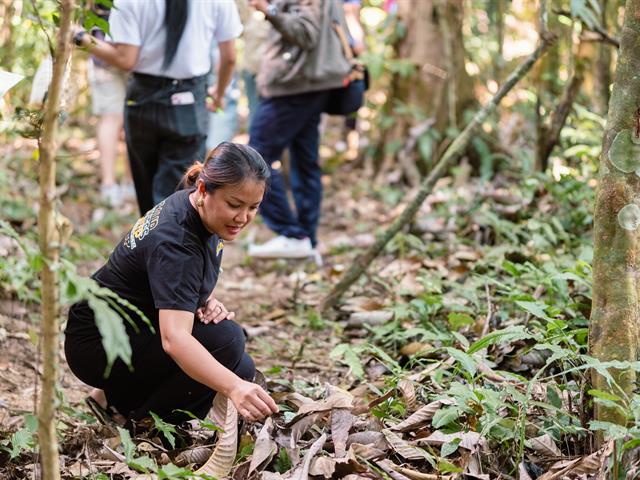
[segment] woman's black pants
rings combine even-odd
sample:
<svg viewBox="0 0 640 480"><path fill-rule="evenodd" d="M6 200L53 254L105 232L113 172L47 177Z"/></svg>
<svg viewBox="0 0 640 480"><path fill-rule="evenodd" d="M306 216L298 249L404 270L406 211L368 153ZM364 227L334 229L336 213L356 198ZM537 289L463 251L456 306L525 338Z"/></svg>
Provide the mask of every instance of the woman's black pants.
<svg viewBox="0 0 640 480"><path fill-rule="evenodd" d="M163 349L159 332L152 334L146 326L141 327L139 334L129 331L132 354L131 370L121 359L115 361L109 375L105 377L107 362L100 334L95 324L93 312L86 302L80 302L72 307L69 314L69 324L76 322L73 329L68 326L65 341L65 354L72 372L84 383L104 390L108 402L131 421L139 420L154 412L166 421L176 424L190 417L175 410L185 410L200 418L205 418L210 408L216 392L189 377ZM251 381L255 374L255 366L252 359L245 351L245 335L241 327L233 321L225 320L217 324L204 324L195 320L192 335L223 365L245 380ZM80 323L84 328L77 328Z"/></svg>

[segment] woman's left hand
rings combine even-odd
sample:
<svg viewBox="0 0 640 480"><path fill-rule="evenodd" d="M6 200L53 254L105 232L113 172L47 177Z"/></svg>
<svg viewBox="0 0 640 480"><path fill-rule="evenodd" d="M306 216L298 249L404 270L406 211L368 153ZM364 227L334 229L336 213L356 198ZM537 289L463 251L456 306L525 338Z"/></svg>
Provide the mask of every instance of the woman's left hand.
<svg viewBox="0 0 640 480"><path fill-rule="evenodd" d="M204 306L197 309L196 314L197 318L203 323L207 324L212 322L216 324L226 319L231 320L235 318L235 312L229 312L220 301L211 296L210 296Z"/></svg>

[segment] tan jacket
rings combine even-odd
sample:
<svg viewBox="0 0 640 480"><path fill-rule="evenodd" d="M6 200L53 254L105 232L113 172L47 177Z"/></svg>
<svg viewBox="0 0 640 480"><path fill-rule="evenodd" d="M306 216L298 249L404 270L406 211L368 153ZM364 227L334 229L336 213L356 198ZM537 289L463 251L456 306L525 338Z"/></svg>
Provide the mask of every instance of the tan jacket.
<svg viewBox="0 0 640 480"><path fill-rule="evenodd" d="M333 27L333 22L337 23L343 30L347 31L341 0L274 0L278 13L267 17L272 26L267 44L266 50L257 79L259 93L264 97L276 97L331 89L342 86L352 67L346 56L341 42Z"/></svg>

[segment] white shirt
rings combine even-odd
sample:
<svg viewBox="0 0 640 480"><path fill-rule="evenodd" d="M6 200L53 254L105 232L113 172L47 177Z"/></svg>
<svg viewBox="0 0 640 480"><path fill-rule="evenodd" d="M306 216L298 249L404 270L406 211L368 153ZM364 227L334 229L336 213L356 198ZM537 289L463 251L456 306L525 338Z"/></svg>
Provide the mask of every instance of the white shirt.
<svg viewBox="0 0 640 480"><path fill-rule="evenodd" d="M111 41L140 47L138 59L132 71L158 76L180 79L190 78L207 74L211 68L209 49L214 39L219 43L237 38L242 33L242 26L234 0L189 0L189 7L187 21L173 61L166 70L162 70L166 34L164 26L165 0L115 0L109 19Z"/></svg>

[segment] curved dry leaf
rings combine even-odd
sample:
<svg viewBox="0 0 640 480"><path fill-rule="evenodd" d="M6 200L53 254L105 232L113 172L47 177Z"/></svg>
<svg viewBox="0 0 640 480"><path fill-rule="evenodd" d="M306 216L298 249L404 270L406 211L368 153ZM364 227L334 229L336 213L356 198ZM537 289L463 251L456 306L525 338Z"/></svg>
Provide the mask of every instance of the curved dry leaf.
<svg viewBox="0 0 640 480"><path fill-rule="evenodd" d="M361 473L366 472L367 468L359 463L355 457L351 456L346 458L318 457L313 460L308 473L312 476L321 476L328 479L331 478L341 478L348 474Z"/></svg>
<svg viewBox="0 0 640 480"><path fill-rule="evenodd" d="M342 458L346 453L346 446L350 430L353 424L355 418L348 409L333 409L331 415L331 434L334 447L335 456L338 458Z"/></svg>
<svg viewBox="0 0 640 480"><path fill-rule="evenodd" d="M311 427L320 423L320 421L324 416L326 412L318 412L313 414L304 416L297 421L291 427L291 434L289 440L288 446L291 448L295 448L299 441L302 437Z"/></svg>
<svg viewBox="0 0 640 480"><path fill-rule="evenodd" d="M292 474L291 480L308 480L309 469L312 460L322 448L328 436L324 432L310 447L306 453L303 459L302 465Z"/></svg>
<svg viewBox="0 0 640 480"><path fill-rule="evenodd" d="M385 428L382 432L384 435L387 441L393 450L405 459L414 460L424 460L429 455L424 450L413 445L406 441L399 435Z"/></svg>
<svg viewBox="0 0 640 480"><path fill-rule="evenodd" d="M181 452L177 455L173 461L178 467L183 467L189 464L204 464L210 457L212 453L212 449L208 447L199 446L194 448L188 449Z"/></svg>
<svg viewBox="0 0 640 480"><path fill-rule="evenodd" d="M408 410L413 411L416 405L416 395L415 388L413 382L407 379L401 379L398 383L398 389L401 393Z"/></svg>
<svg viewBox="0 0 640 480"><path fill-rule="evenodd" d="M261 473L261 480L281 480L284 478L280 473L274 472L270 472L266 471Z"/></svg>
<svg viewBox="0 0 640 480"><path fill-rule="evenodd" d="M304 404L313 402L313 399L305 396L297 392L288 392L284 393L278 392L274 392L272 395L274 399L277 403L286 403L298 409Z"/></svg>
<svg viewBox="0 0 640 480"><path fill-rule="evenodd" d="M386 448L383 450L370 445L365 445L357 443L353 443L349 448L349 452L352 453L355 458L362 458L366 460L378 459L383 458L386 454ZM385 443L386 446L386 440Z"/></svg>
<svg viewBox="0 0 640 480"><path fill-rule="evenodd" d="M271 433L273 428L273 420L269 417L268 417L256 438L254 449L248 472L249 475L261 465L269 462L276 452L277 450L277 446L275 442L271 437Z"/></svg>
<svg viewBox="0 0 640 480"><path fill-rule="evenodd" d="M401 432L410 430L415 427L431 420L437 411L444 405L453 405L457 402L453 399L441 399L432 402L422 407L403 421L394 426L390 427L390 430L397 431L401 431Z"/></svg>
<svg viewBox="0 0 640 480"><path fill-rule="evenodd" d="M215 396L212 408L212 414L213 418L223 418L223 432L219 435L217 443L211 456L203 466L194 473L198 474L205 474L220 478L227 476L231 470L234 462L237 448L238 424L238 413L232 402L222 394L219 393Z"/></svg>
<svg viewBox="0 0 640 480"><path fill-rule="evenodd" d="M378 431L365 431L363 432L356 432L350 435L347 439L346 447L348 448L353 444L371 445L375 448L385 450L389 447L383 433Z"/></svg>
<svg viewBox="0 0 640 480"><path fill-rule="evenodd" d="M544 474L537 479L540 480L558 480L568 475L590 475L600 473L604 470L606 461L613 451L613 441L611 440L599 450L585 457L569 460L557 462Z"/></svg>
<svg viewBox="0 0 640 480"><path fill-rule="evenodd" d="M341 392L339 393L332 393L328 398L308 403L301 405L295 417L289 422L287 426L293 424L303 416L310 413L323 412L338 408L352 409L353 397L349 394L345 392Z"/></svg>
<svg viewBox="0 0 640 480"><path fill-rule="evenodd" d="M534 438L530 438L525 441L525 446L533 450L538 454L544 457L550 457L555 458L563 456L561 452L549 434L545 434Z"/></svg>

